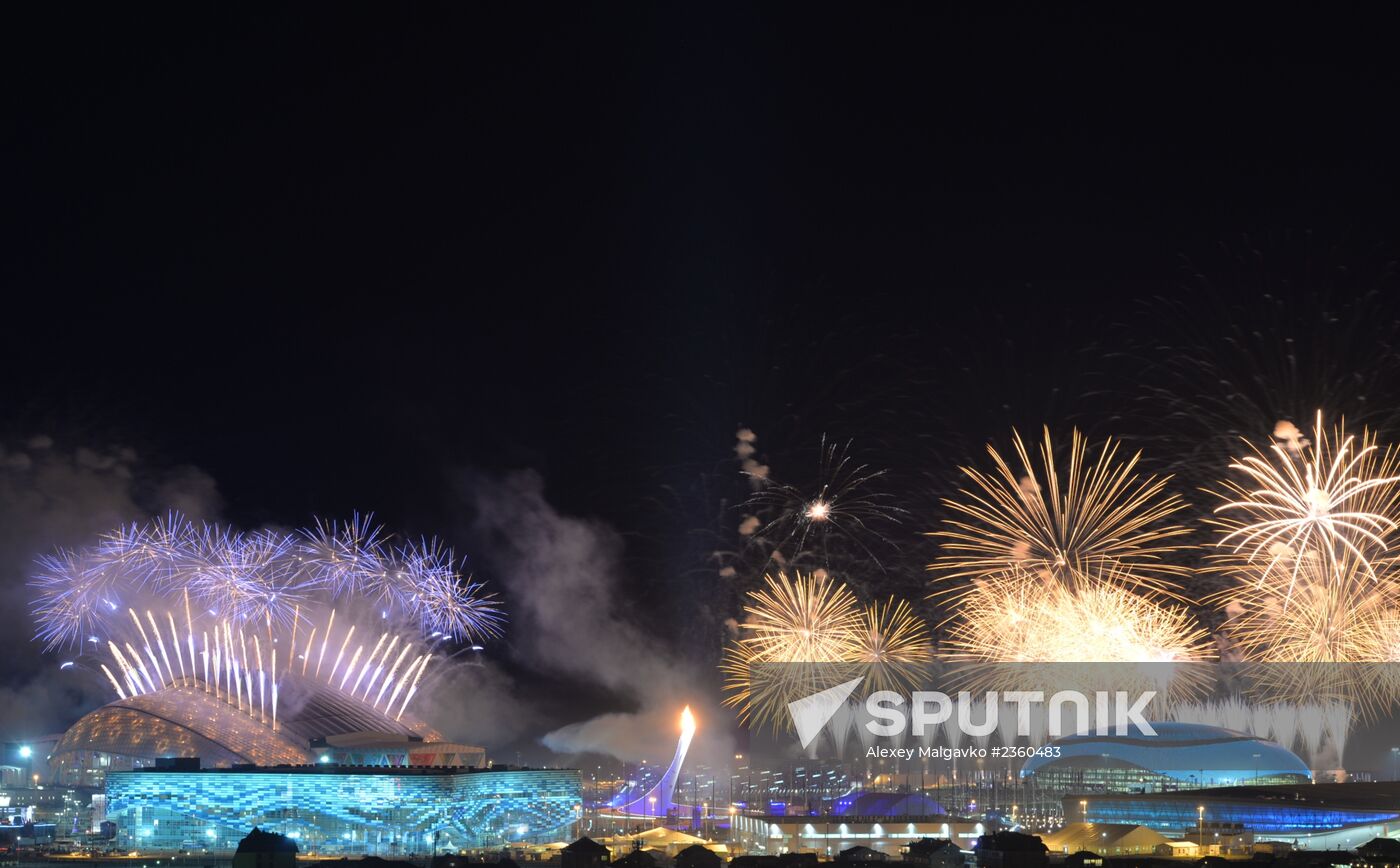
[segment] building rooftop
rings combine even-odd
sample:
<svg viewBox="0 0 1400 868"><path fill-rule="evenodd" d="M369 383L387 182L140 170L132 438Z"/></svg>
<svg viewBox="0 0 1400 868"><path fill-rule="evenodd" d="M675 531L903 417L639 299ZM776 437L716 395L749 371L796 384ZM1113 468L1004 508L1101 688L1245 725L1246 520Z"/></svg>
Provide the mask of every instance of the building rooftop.
<svg viewBox="0 0 1400 868"><path fill-rule="evenodd" d="M1246 782L1261 778L1310 780L1310 773L1306 764L1292 752L1277 744L1248 734L1202 724L1175 722L1153 722L1156 735L1079 734L1060 737L1049 743L1057 749L1056 755L1036 755L1027 760L1020 773L1024 777L1063 768L1137 768L1184 782L1194 779L1200 784Z"/></svg>
<svg viewBox="0 0 1400 868"><path fill-rule="evenodd" d="M1146 794L1097 793L1068 798L1073 799L1083 798L1095 801L1124 799L1128 800L1181 801L1195 805L1203 802L1239 801L1258 805L1271 802L1339 809L1400 810L1400 781L1359 782L1220 787L1201 790L1157 792Z"/></svg>
<svg viewBox="0 0 1400 868"><path fill-rule="evenodd" d="M439 767L346 765L331 763L318 764L216 767L174 770L166 768L146 767L133 770L134 774L168 774L174 771L192 774L273 774L342 775L347 774L393 776L435 776L503 772L575 771L578 769L529 767L500 765L485 767Z"/></svg>

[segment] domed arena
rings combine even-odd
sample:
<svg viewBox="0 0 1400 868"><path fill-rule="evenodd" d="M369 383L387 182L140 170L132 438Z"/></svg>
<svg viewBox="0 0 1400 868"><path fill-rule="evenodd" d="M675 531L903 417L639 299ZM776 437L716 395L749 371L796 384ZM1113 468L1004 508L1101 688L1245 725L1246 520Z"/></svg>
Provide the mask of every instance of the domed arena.
<svg viewBox="0 0 1400 868"><path fill-rule="evenodd" d="M1075 735L1058 738L1047 745L1053 750L1027 760L1020 775L1047 789L1122 792L1145 792L1254 784L1293 784L1310 782L1312 776L1305 762L1281 745L1254 736L1204 724L1176 722L1153 722L1156 735Z"/></svg>
<svg viewBox="0 0 1400 868"><path fill-rule="evenodd" d="M401 744L399 765L411 764L409 754L431 753L431 765L483 765L483 749L449 743L432 727L407 715L397 719L312 682L283 681L283 715L274 728L268 717L242 710L199 686L177 685L156 692L120 698L83 716L62 735L48 759L56 779L70 785L100 786L106 772L148 767L165 757L198 757L204 767L299 765L342 758L335 744L344 740L385 746ZM355 756L364 765L363 750Z"/></svg>

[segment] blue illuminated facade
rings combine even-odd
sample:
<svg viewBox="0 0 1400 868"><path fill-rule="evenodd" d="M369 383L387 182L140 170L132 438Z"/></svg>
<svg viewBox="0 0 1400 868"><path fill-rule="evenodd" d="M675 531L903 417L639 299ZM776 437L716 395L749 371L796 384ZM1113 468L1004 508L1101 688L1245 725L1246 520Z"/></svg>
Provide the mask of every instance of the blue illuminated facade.
<svg viewBox="0 0 1400 868"><path fill-rule="evenodd" d="M1153 722L1154 735L1071 735L1050 742L1054 750L1027 760L1020 774L1051 790L1074 791L1145 792L1156 790L1191 789L1252 784L1291 784L1308 782L1311 778L1309 768L1300 758L1279 744L1245 734L1206 725L1176 722Z"/></svg>
<svg viewBox="0 0 1400 868"><path fill-rule="evenodd" d="M1400 830L1400 782L1315 784L1292 786L1250 786L1163 793L1084 793L1064 796L1063 807L1066 820L1108 824L1144 825L1169 835L1188 834L1202 826L1240 826L1260 839L1283 840L1314 848L1337 847L1350 848L1377 836L1394 837Z"/></svg>
<svg viewBox="0 0 1400 868"><path fill-rule="evenodd" d="M107 774L107 816L117 824L118 843L144 852L231 851L254 826L290 836L304 853L395 855L498 846L508 842L565 840L581 811L581 782L577 770L391 768L320 766L271 767L177 771L147 769Z"/></svg>
<svg viewBox="0 0 1400 868"><path fill-rule="evenodd" d="M1187 800L1159 800L1151 797L1135 798L1121 796L1110 798L1088 796L1066 800L1068 816L1076 817L1080 812L1075 802L1085 801L1084 812L1089 823L1146 825L1153 828L1175 832L1188 831L1199 824L1237 824L1260 835L1282 835L1287 836L1330 831L1348 827L1400 821L1400 811L1359 808L1338 808L1305 803L1293 804L1282 801L1230 801L1207 796Z"/></svg>

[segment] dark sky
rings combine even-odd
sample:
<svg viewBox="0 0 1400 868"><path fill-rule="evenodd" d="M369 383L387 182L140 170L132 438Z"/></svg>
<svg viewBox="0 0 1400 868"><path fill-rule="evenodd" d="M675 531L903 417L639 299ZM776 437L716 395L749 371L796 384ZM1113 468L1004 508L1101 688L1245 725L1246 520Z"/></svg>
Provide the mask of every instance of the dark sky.
<svg viewBox="0 0 1400 868"><path fill-rule="evenodd" d="M1099 416L1115 414L1120 393L1100 390L1103 373L1132 380L1113 353L1159 341L1142 300L1178 291L1186 263L1260 245L1288 262L1300 246L1347 246L1368 269L1399 223L1393 32L1385 22L1322 6L965 11L941 4L488 4L61 6L7 7L1 20L0 284L6 291L0 429L11 440L43 431L69 446L129 444L153 466L195 465L217 481L225 518L247 525L369 509L414 533L455 533L458 470L537 469L560 510L601 518L627 536L633 581L644 595L706 505L655 509L727 456L736 426L753 425L773 448L811 449L822 432L857 439L910 479L943 473L1009 425L1059 421L1091 390Z"/></svg>
<svg viewBox="0 0 1400 868"><path fill-rule="evenodd" d="M813 378L858 365L894 334L916 335L931 360L956 331L1007 329L1037 340L1060 323L1126 316L1135 295L1172 286L1179 259L1253 233L1305 229L1382 241L1397 221L1393 60L1381 22L1277 8L1186 14L1177 9L963 13L923 4L823 8L806 5L464 6L91 7L5 12L3 284L8 294L3 411L18 434L59 425L205 467L245 521L366 505L427 524L443 462L539 467L563 504L610 513L621 506L594 498L620 470L684 462L696 416L724 433L765 397L734 395L778 357L809 357Z"/></svg>

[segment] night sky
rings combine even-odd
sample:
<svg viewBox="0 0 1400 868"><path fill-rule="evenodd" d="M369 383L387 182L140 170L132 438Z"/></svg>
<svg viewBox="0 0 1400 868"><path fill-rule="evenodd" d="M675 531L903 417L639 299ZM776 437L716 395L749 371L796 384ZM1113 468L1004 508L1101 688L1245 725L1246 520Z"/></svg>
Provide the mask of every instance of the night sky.
<svg viewBox="0 0 1400 868"><path fill-rule="evenodd" d="M1306 343L1335 311L1374 291L1359 317L1378 331L1342 341L1353 360L1397 334L1389 271L1399 216L1393 31L1382 21L1280 6L979 12L922 4L767 4L537 4L40 6L6 9L0 22L3 330L0 441L12 450L41 433L60 451L134 449L130 511L162 511L166 481L198 475L206 513L248 528L370 509L405 534L443 534L511 598L511 570L486 558L472 481L533 469L554 509L613 529L622 541L616 590L647 613L641 627L680 658L708 659L732 598L715 598L702 578L706 533L734 525L734 430L750 425L775 472L810 466L824 433L883 468L915 520L909 544L941 518L936 499L985 440L1046 423L1120 434L1148 449L1171 423L1152 361L1224 342L1236 326ZM6 586L16 590L33 548L76 542L73 526L6 541ZM1298 404L1327 393L1345 366L1330 354ZM889 580L913 596L921 577Z"/></svg>

